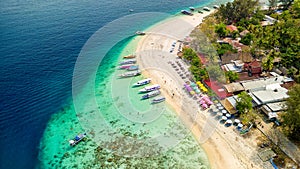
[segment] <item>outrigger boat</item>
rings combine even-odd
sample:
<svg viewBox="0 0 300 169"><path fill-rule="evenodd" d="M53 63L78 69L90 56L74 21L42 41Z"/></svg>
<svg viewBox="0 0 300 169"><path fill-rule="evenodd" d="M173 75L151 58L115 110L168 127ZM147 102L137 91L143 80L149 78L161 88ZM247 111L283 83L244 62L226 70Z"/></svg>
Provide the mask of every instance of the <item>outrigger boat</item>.
<svg viewBox="0 0 300 169"><path fill-rule="evenodd" d="M128 55L126 56L122 57L125 59L131 59L137 57L134 55Z"/></svg>
<svg viewBox="0 0 300 169"><path fill-rule="evenodd" d="M161 96L160 97L154 98L151 103L153 104L158 103L165 101L165 97Z"/></svg>
<svg viewBox="0 0 300 169"><path fill-rule="evenodd" d="M124 61L120 62L120 65L131 64L132 64L136 63L136 59L125 59L127 60L122 60Z"/></svg>
<svg viewBox="0 0 300 169"><path fill-rule="evenodd" d="M213 8L218 9L220 7L218 5L214 5Z"/></svg>
<svg viewBox="0 0 300 169"><path fill-rule="evenodd" d="M126 69L130 71L137 70L139 69L139 66L137 65L133 65L127 68Z"/></svg>
<svg viewBox="0 0 300 169"><path fill-rule="evenodd" d="M210 11L210 8L206 7L204 7L203 10L208 11Z"/></svg>
<svg viewBox="0 0 300 169"><path fill-rule="evenodd" d="M136 31L135 34L138 35L145 35L146 33L142 31Z"/></svg>
<svg viewBox="0 0 300 169"><path fill-rule="evenodd" d="M137 82L138 83L133 84L134 87L136 87L148 84L152 81L151 80L149 77L148 79L144 79Z"/></svg>
<svg viewBox="0 0 300 169"><path fill-rule="evenodd" d="M159 90L156 90L152 91L142 96L142 99L146 99L159 95L161 92Z"/></svg>
<svg viewBox="0 0 300 169"><path fill-rule="evenodd" d="M144 92L148 92L160 89L160 85L156 84L155 85L147 86L144 88L139 90L139 92L144 93Z"/></svg>
<svg viewBox="0 0 300 169"><path fill-rule="evenodd" d="M132 66L136 64L125 64L127 65L123 65L119 66L119 69L127 69Z"/></svg>
<svg viewBox="0 0 300 169"><path fill-rule="evenodd" d="M76 135L74 139L69 140L69 142L70 146L74 146L84 139L86 137L86 133L81 134L77 135Z"/></svg>
<svg viewBox="0 0 300 169"><path fill-rule="evenodd" d="M194 15L190 12L186 10L181 10L181 13L187 15L192 15L190 16Z"/></svg>
<svg viewBox="0 0 300 169"><path fill-rule="evenodd" d="M138 70L136 71L132 71L124 73L119 75L119 77L131 77L140 75L142 73Z"/></svg>

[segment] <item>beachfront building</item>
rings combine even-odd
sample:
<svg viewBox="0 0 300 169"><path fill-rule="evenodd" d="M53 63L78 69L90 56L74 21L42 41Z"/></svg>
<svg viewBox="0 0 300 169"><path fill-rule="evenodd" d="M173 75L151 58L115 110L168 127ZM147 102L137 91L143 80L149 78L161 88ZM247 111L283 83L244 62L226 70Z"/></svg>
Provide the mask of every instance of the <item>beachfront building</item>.
<svg viewBox="0 0 300 169"><path fill-rule="evenodd" d="M266 15L265 16L263 21L261 21L261 26L265 26L272 25L276 22L278 21L270 16Z"/></svg>
<svg viewBox="0 0 300 169"><path fill-rule="evenodd" d="M260 109L267 115L274 115L281 111L285 109L283 105L285 100L289 97L287 93L289 91L282 86L294 82L291 78L280 76L274 72L269 72L273 77L266 78L262 78L237 82L232 83L224 85L223 88L225 89L227 98L222 102L227 111L231 113L237 112L235 108L237 100L237 96L240 92L245 91L252 97L252 101L253 107Z"/></svg>
<svg viewBox="0 0 300 169"><path fill-rule="evenodd" d="M232 83L224 85L224 87L226 90L229 96L230 95L234 95L238 94L243 91L245 90L243 86L238 82L234 82L236 83Z"/></svg>
<svg viewBox="0 0 300 169"><path fill-rule="evenodd" d="M231 63L225 64L222 66L223 70L227 71L231 71L239 73L243 71L244 67L244 63L240 60L231 60Z"/></svg>
<svg viewBox="0 0 300 169"><path fill-rule="evenodd" d="M226 25L226 29L231 32L236 31L238 31L237 27L233 25Z"/></svg>
<svg viewBox="0 0 300 169"><path fill-rule="evenodd" d="M254 80L241 82L241 83L244 88L252 98L253 107L255 107L262 111L264 113L265 113L269 120L274 120L278 117L278 113L286 109L284 101L289 97L287 93L288 91L287 89L283 87L285 84L293 82L291 78L280 76L274 72L270 72L273 76L273 77Z"/></svg>
<svg viewBox="0 0 300 169"><path fill-rule="evenodd" d="M254 60L253 61L249 63L245 63L244 66L244 68L248 71L248 75L251 76L254 74L261 74L262 72L262 67L261 62L256 59Z"/></svg>

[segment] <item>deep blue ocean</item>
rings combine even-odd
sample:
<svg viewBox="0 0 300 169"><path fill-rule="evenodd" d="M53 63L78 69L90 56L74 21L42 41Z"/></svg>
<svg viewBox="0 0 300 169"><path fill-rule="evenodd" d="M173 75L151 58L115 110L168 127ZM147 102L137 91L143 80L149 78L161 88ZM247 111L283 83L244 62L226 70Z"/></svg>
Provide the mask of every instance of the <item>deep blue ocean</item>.
<svg viewBox="0 0 300 169"><path fill-rule="evenodd" d="M144 0L132 0L128 1L120 0L109 1L99 0L87 0L81 1L67 0L50 0L38 1L32 0L22 1L12 0L8 1L2 0L0 7L0 54L1 58L0 93L0 168L15 169L21 169L34 168L38 162L38 147L46 125L52 114L54 114L63 109L64 105L69 104L72 92L72 76L75 63L78 55L82 47L91 35L100 28L110 22L123 16L131 14L128 9L134 9L133 13L144 12L163 12L171 14L175 14L180 10L192 6L204 4L209 2L209 0L154 0L145 2ZM153 24L149 21L146 26Z"/></svg>

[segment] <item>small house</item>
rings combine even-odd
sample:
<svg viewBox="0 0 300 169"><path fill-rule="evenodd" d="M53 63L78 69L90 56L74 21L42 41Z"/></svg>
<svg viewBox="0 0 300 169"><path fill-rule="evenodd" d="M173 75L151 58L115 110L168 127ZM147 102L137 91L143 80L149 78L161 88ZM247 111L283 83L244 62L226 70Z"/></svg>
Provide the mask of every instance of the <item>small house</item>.
<svg viewBox="0 0 300 169"><path fill-rule="evenodd" d="M251 74L261 74L262 72L262 67L261 62L255 59L254 61L253 59L253 61L249 63L245 63L244 67L248 72L250 77L251 76L253 75Z"/></svg>

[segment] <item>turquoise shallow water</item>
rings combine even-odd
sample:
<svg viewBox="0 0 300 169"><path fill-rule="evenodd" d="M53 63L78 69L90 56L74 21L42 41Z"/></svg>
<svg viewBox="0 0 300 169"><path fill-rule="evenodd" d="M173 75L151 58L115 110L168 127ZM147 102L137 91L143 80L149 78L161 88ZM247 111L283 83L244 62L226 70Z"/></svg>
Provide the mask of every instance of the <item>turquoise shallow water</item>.
<svg viewBox="0 0 300 169"><path fill-rule="evenodd" d="M72 93L75 87L78 91L78 95L83 97L77 100L83 104L90 93L84 91L85 85L91 82L88 73L79 78L80 85L72 86L72 81L74 66L84 44L98 29L119 18L127 15L148 12L159 12L174 14L182 9L186 9L190 6L207 4L211 0L154 0L146 2L142 0L132 0L128 1L120 0L109 1L101 0L78 1L62 0L41 1L31 0L24 1L14 0L2 0L0 8L0 35L1 39L0 44L1 61L0 92L0 131L0 145L0 168L24 169L34 168L41 159L46 168L53 168L48 162L59 162L63 154L73 152L77 147L73 150L67 148L67 140L73 137L76 133L84 131L83 126L89 129L88 123L79 122L79 115L89 115L84 111L74 111ZM102 51L110 49L100 45L95 47L96 52L92 52L84 58L96 57L101 50L107 57L103 61L108 64L102 64L97 79L97 85L91 88L97 92L97 102L101 108L115 110L108 105L114 100L118 100L117 96L110 96L104 105L99 98L104 94L109 97L108 84L113 84L106 81L114 79L109 75L115 73L115 64L118 59L120 50L111 51L111 55ZM125 28L107 30L106 35L96 41L113 41L112 36L116 34L123 39L130 36L137 30L143 30L166 17L154 18L144 19L139 17L139 22L135 22ZM140 102L135 99L136 94L133 89L129 94L135 108L133 112L147 110L147 102ZM110 125L110 116L105 117L105 126ZM94 118L96 124L102 118L98 112L99 118ZM94 108L88 112L96 112L101 109ZM83 71L89 70L89 66L85 66ZM118 130L118 125L111 128ZM134 12L129 12L129 9L134 9ZM223 3L219 0L216 4ZM145 106L144 110L141 105ZM92 81L95 85L95 80Z"/></svg>
<svg viewBox="0 0 300 169"><path fill-rule="evenodd" d="M98 68L95 79L84 76L80 77L81 84L77 86L76 99L69 106L65 106L61 111L53 115L48 123L39 147L39 164L35 167L40 168L129 168L133 167L142 168L209 168L208 160L204 152L190 132L185 127L177 117L173 110L169 106L164 103L153 105L150 104L150 100L140 100L141 94L137 93L140 88L131 88L132 84L146 77L139 76L132 78L126 78L120 79L117 75L125 71L117 69L118 63L122 60L122 56L132 54L138 41L139 37L128 36L128 38L124 39L113 46L106 54ZM88 136L85 140L78 145L72 148L68 145L68 140L73 138L77 133L86 132ZM86 57L103 52L105 47L95 45L88 48L91 52L85 50ZM129 35L135 28L124 29L120 34ZM152 19L150 23L154 23L166 16L164 15ZM112 37L102 37L103 42ZM147 24L139 25L140 28L145 28ZM86 66L83 70L88 69L93 69Z"/></svg>
<svg viewBox="0 0 300 169"><path fill-rule="evenodd" d="M95 90L98 110L94 110L89 105L86 96L82 102L84 105L84 112L78 112L71 106L66 108L52 117L46 130L40 146L41 150L40 157L40 168L51 168L55 167L64 168L127 168L133 167L144 168L208 168L209 166L206 155L191 134L177 118L176 114L166 105L163 103L151 105L149 100L140 100L141 95L137 91L142 88L131 88L132 84L143 78L142 76L131 78L124 78L120 79L117 75L125 70L118 70L117 67L121 57L130 54L136 43L138 41L129 37L128 41L122 41L112 48L105 58L101 64L98 70ZM87 132L88 138L74 147L68 146L68 140L74 137L78 133L83 131Z"/></svg>

